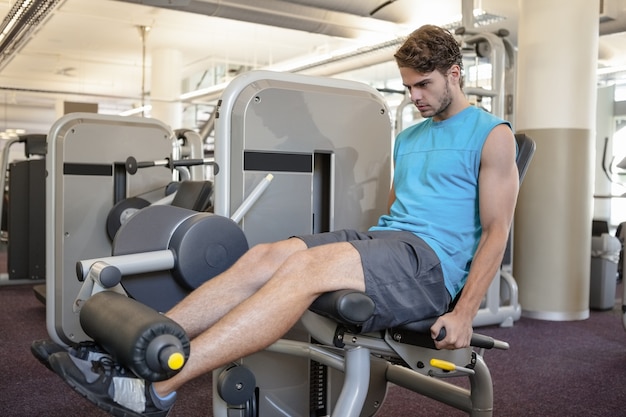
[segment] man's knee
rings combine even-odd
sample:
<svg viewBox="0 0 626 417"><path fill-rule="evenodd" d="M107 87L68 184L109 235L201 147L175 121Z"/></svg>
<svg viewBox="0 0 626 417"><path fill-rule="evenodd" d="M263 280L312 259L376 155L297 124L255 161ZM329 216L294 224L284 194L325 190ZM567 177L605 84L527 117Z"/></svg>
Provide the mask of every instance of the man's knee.
<svg viewBox="0 0 626 417"><path fill-rule="evenodd" d="M250 262L261 263L269 262L272 263L282 263L293 254L306 249L306 246L302 240L294 238L284 240L275 242L261 243L254 245L245 255Z"/></svg>

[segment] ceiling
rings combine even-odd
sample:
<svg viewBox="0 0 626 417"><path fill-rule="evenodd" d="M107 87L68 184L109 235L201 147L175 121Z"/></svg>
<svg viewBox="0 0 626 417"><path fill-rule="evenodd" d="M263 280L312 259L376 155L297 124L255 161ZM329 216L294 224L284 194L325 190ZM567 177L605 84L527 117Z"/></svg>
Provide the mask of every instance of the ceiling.
<svg viewBox="0 0 626 417"><path fill-rule="evenodd" d="M98 103L100 113L117 114L150 102L152 53L160 48L180 52L180 75L183 81L182 93L219 84L241 71L253 68L304 69L304 63L326 61L326 65L309 66L308 72L334 77L338 74L388 88L401 88L391 56L393 51L387 47L420 25L427 23L444 24L461 19L463 9L473 6L504 19L481 30L507 29L510 33L509 40L516 45L518 0L449 0L346 0L339 2L332 0L31 0L52 4L51 12L34 27L10 55L4 48L0 54L0 131L8 129L24 129L29 133L45 133L60 114L59 105L66 101ZM610 7L610 17L600 27L600 66L626 66L626 2L622 0L604 0ZM17 0L0 0L0 16L7 16ZM207 95L186 100L185 106L208 102L214 97ZM626 77L626 71L612 72L603 78ZM140 26L151 28L142 41ZM337 54L351 57L338 63ZM387 5L370 16L372 11L383 4Z"/></svg>

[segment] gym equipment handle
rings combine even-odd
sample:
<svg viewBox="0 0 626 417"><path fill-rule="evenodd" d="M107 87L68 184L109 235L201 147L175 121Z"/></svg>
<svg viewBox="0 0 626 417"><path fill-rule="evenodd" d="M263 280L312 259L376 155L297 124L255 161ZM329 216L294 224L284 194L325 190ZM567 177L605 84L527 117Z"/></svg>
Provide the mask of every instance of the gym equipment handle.
<svg viewBox="0 0 626 417"><path fill-rule="evenodd" d="M509 344L503 341L501 341L485 335L473 333L470 342L470 346L476 347L484 349L492 349L509 350ZM435 339L437 341L443 340L446 336L446 329L442 327L438 335Z"/></svg>
<svg viewBox="0 0 626 417"><path fill-rule="evenodd" d="M98 264L110 266L114 266L122 276L148 272L168 270L174 268L175 264L175 257L173 252L168 249L134 254L121 255L77 261L76 266L76 273L79 281L83 282L90 272L93 266ZM94 274L99 271L93 271Z"/></svg>
<svg viewBox="0 0 626 417"><path fill-rule="evenodd" d="M167 158L161 160L147 161L142 161L138 162L134 157L131 156L126 159L125 166L128 174L133 175L137 173L138 169L142 168L160 166L166 167L170 169L177 167L185 166L185 167L201 165L212 165L216 176L219 172L219 167L217 163L207 158L186 159L178 160L174 160Z"/></svg>

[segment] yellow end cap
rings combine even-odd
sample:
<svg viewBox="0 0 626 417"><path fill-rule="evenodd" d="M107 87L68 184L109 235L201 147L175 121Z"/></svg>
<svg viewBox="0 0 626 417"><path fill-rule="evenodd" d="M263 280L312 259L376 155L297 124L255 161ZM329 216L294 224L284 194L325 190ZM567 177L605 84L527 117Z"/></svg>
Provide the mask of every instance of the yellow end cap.
<svg viewBox="0 0 626 417"><path fill-rule="evenodd" d="M456 369L456 365L450 362L438 359L431 359L430 361L430 365L437 368L448 371L453 371Z"/></svg>
<svg viewBox="0 0 626 417"><path fill-rule="evenodd" d="M168 359L168 367L172 370L179 370L183 366L185 362L185 358L184 357L181 353L177 352L172 354L171 354Z"/></svg>

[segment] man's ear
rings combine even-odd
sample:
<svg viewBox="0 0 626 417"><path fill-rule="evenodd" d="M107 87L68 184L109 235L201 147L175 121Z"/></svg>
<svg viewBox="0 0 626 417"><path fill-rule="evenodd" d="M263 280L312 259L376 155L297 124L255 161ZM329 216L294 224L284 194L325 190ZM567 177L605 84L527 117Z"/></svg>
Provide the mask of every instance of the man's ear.
<svg viewBox="0 0 626 417"><path fill-rule="evenodd" d="M457 84L460 84L460 82L462 75L460 66L456 64L455 64L450 67L450 68L448 72L449 75L455 80Z"/></svg>

